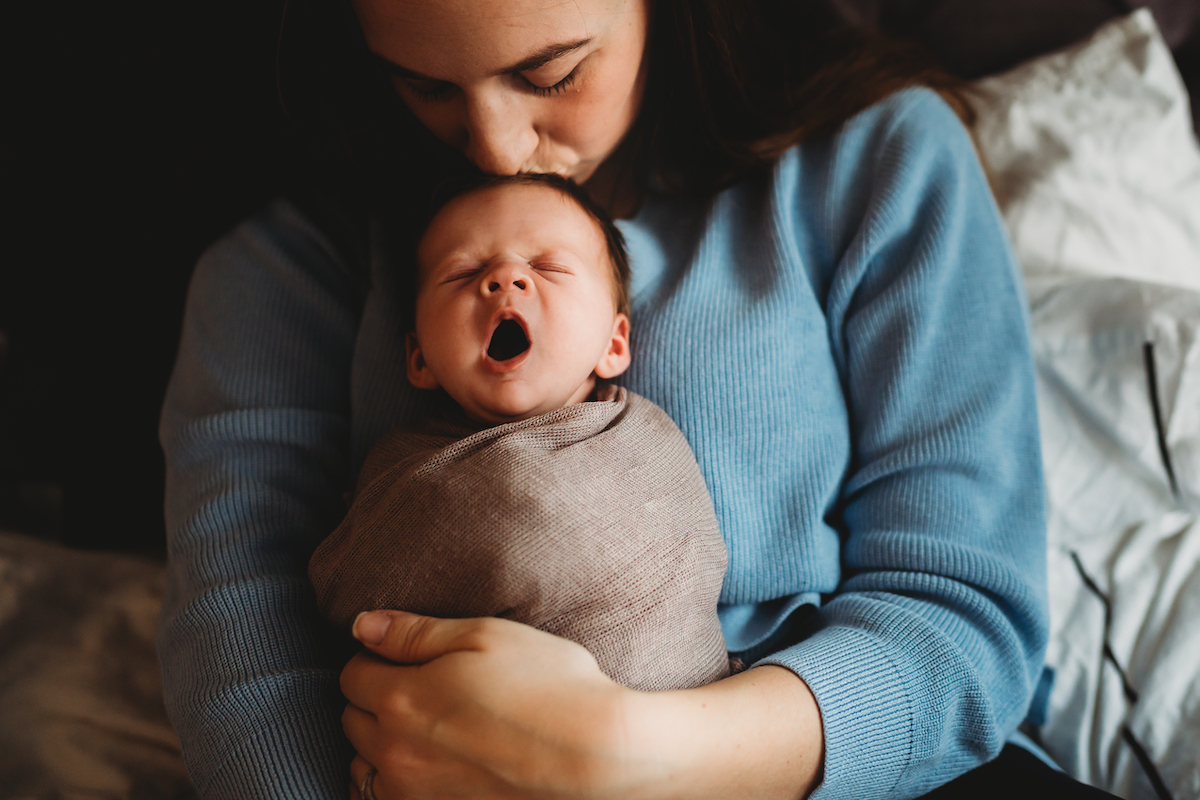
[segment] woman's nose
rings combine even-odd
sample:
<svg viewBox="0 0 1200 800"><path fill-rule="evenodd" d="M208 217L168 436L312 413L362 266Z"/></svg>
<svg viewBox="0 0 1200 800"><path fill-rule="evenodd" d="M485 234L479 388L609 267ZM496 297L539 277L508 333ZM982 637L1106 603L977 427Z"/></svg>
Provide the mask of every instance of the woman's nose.
<svg viewBox="0 0 1200 800"><path fill-rule="evenodd" d="M521 171L538 146L539 136L521 101L507 98L498 92L481 93L468 99L466 126L468 138L465 154L482 172L498 175L511 175Z"/></svg>
<svg viewBox="0 0 1200 800"><path fill-rule="evenodd" d="M481 293L485 296L490 296L511 292L519 294L530 294L534 289L526 263L507 259L496 264L484 274L483 279L480 284Z"/></svg>

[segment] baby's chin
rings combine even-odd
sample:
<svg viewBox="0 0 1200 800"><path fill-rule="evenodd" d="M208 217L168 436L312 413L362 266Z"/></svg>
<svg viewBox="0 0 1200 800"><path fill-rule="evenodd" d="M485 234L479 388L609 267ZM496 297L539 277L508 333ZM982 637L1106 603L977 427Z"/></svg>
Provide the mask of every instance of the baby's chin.
<svg viewBox="0 0 1200 800"><path fill-rule="evenodd" d="M542 415L561 406L547 404L530 407L522 406L502 406L474 407L463 405L463 410L473 421L490 425L496 425L520 421Z"/></svg>
<svg viewBox="0 0 1200 800"><path fill-rule="evenodd" d="M491 402L479 404L460 403L467 416L477 422L494 425L520 421L545 414L569 405L573 405L587 398L590 392L584 394L580 399L576 399L577 392L566 399L556 398L513 398L506 402Z"/></svg>

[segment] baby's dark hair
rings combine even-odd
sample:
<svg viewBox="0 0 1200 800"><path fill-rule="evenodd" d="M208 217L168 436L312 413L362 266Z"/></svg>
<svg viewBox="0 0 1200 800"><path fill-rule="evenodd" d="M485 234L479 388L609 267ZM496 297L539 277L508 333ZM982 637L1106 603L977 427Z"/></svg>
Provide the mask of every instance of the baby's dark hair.
<svg viewBox="0 0 1200 800"><path fill-rule="evenodd" d="M603 234L610 263L615 304L619 313L629 314L629 262L624 238L608 213L593 200L585 189L571 180L555 174L523 173L509 176L476 175L443 182L433 194L417 240L418 246L436 215L452 201L467 194L492 188L513 185L547 186L571 198L597 225ZM417 280L414 268L414 289ZM417 297L413 291L413 305Z"/></svg>

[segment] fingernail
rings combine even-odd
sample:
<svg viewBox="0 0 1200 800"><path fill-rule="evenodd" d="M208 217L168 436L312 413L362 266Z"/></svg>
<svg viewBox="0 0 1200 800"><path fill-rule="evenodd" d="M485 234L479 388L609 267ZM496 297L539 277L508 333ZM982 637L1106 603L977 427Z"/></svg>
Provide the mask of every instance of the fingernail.
<svg viewBox="0 0 1200 800"><path fill-rule="evenodd" d="M377 645L382 642L392 621L391 616L385 613L372 611L373 612L363 612L358 615L353 626L353 636L365 644Z"/></svg>

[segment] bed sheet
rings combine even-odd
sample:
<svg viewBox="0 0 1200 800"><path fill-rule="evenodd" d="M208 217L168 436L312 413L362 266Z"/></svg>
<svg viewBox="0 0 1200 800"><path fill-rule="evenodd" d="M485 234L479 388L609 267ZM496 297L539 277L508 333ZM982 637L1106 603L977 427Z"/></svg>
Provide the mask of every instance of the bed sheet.
<svg viewBox="0 0 1200 800"><path fill-rule="evenodd" d="M161 676L154 648L154 634L163 587L163 567L134 557L76 551L30 537L0 532L0 710L0 797L37 800L189 800L196 796L182 764L179 743L168 721L162 699Z"/></svg>

